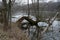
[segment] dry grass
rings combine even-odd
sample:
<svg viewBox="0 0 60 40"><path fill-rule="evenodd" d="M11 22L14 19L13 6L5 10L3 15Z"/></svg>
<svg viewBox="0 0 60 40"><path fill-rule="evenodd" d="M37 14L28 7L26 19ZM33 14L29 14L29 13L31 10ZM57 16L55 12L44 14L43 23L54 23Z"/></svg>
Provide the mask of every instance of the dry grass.
<svg viewBox="0 0 60 40"><path fill-rule="evenodd" d="M3 29L3 28L0 24L0 40L29 40L29 36L28 38L27 31L26 33L22 30L18 28L16 23L12 23L11 30L11 31L4 32Z"/></svg>

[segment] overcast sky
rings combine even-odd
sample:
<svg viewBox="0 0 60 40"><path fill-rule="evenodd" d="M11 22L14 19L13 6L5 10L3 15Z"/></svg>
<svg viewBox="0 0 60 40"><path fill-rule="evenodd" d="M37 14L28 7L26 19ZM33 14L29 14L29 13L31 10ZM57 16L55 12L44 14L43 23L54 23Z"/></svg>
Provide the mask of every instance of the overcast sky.
<svg viewBox="0 0 60 40"><path fill-rule="evenodd" d="M21 1L23 4L27 4L27 0L21 0L23 1L19 0L16 0L17 4L18 3ZM52 1L53 2L57 2L57 0L44 0L44 2L47 2ZM32 3L31 0L29 0L29 3ZM43 0L40 0L40 2L43 2ZM1 1L3 0L0 0Z"/></svg>
<svg viewBox="0 0 60 40"><path fill-rule="evenodd" d="M57 2L57 0L44 0L44 2L48 2L52 1L53 2ZM22 0L23 3L26 4L27 4L27 0ZM19 0L16 0L17 3L21 1ZM29 0L29 3L32 3L31 0ZM43 0L40 0L40 2L43 2Z"/></svg>

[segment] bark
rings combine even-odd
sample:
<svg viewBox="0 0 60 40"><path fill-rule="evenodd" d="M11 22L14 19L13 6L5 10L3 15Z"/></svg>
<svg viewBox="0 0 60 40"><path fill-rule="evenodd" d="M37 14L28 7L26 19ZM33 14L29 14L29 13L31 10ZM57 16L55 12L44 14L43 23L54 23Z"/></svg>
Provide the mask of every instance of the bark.
<svg viewBox="0 0 60 40"><path fill-rule="evenodd" d="M34 21L28 17L25 17L25 16L21 18L17 21L18 24L22 24L20 23L25 19L32 25L36 25L37 21Z"/></svg>
<svg viewBox="0 0 60 40"><path fill-rule="evenodd" d="M8 29L11 29L11 0L9 0L8 7L7 6L8 10L8 19L10 20L9 23Z"/></svg>
<svg viewBox="0 0 60 40"><path fill-rule="evenodd" d="M2 0L3 4L3 9L4 7L3 13L4 19L3 17L4 25L4 31L7 30L8 24L7 13L7 5L6 0Z"/></svg>
<svg viewBox="0 0 60 40"><path fill-rule="evenodd" d="M11 0L9 0L9 1L8 5L6 1L8 0L2 0L3 4L3 10L4 8L3 12L3 16L4 26L4 31L7 31L10 27L9 28L9 23L12 23L10 22L9 22L9 18L11 20L10 16L11 18Z"/></svg>

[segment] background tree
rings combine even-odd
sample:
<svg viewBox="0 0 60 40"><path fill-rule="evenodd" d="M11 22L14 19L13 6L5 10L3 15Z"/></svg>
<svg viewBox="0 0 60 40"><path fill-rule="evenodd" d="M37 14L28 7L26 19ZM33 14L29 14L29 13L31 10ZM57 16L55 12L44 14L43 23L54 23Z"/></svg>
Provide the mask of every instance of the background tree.
<svg viewBox="0 0 60 40"><path fill-rule="evenodd" d="M8 26L8 22L7 11L7 5L6 0L2 0L3 6L3 15L4 19L3 17L4 25L4 30L7 30Z"/></svg>
<svg viewBox="0 0 60 40"><path fill-rule="evenodd" d="M11 28L11 4L12 6L11 0L6 1L8 0L2 0L3 6L4 11L3 9L3 15L4 27L4 31L8 31L6 30ZM10 22L9 23L9 21L10 21Z"/></svg>

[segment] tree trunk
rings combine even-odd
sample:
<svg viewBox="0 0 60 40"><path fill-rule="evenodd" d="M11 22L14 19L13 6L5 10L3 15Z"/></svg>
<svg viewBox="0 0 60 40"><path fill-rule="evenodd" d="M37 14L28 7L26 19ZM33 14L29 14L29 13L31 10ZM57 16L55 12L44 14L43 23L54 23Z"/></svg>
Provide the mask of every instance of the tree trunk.
<svg viewBox="0 0 60 40"><path fill-rule="evenodd" d="M3 26L4 29L2 30L7 31L8 24L7 13L7 5L6 0L2 0L3 4L3 10L4 8L3 13L3 15L4 19L3 17L4 24L4 28Z"/></svg>
<svg viewBox="0 0 60 40"><path fill-rule="evenodd" d="M11 29L11 0L9 0L8 7L7 6L8 10L8 14L9 24L8 29Z"/></svg>
<svg viewBox="0 0 60 40"><path fill-rule="evenodd" d="M5 31L6 31L11 28L10 24L11 24L11 0L9 0L9 3L7 5L7 0L2 0L3 4L3 10L4 8L3 13L3 15L4 19L3 17L4 21L3 19L4 23L4 28L3 26L4 30ZM9 21L10 19L10 22Z"/></svg>

